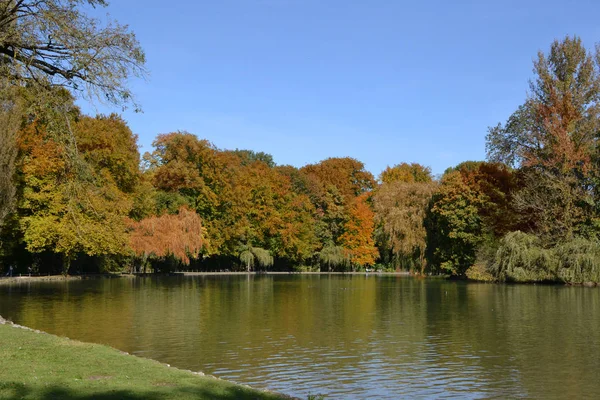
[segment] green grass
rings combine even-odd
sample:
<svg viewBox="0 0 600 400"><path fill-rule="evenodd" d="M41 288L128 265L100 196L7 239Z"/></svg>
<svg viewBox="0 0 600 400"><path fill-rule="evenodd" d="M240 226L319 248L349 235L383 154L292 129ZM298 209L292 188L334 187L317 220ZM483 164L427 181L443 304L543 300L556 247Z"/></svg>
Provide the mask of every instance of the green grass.
<svg viewBox="0 0 600 400"><path fill-rule="evenodd" d="M189 372L168 367L155 361L131 356L106 346L84 343L46 334L41 334L7 325L0 324L0 399L56 399L75 400L94 399L104 400L115 399L146 399L151 400L174 399L281 399L286 397L276 394L259 391L218 379L200 376Z"/></svg>

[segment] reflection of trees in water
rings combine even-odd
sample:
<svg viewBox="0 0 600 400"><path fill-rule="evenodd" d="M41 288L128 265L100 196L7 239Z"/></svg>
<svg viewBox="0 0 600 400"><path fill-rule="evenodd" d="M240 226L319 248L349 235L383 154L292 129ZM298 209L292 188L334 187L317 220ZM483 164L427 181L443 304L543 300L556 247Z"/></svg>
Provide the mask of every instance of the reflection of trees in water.
<svg viewBox="0 0 600 400"><path fill-rule="evenodd" d="M340 389L359 390L382 387L384 379L394 390L433 395L443 390L458 394L468 391L484 396L579 397L598 390L600 303L598 290L571 287L477 284L380 276L292 276L250 275L246 276L222 276L121 279L32 285L30 290L4 288L0 300L2 313L19 323L78 339L109 344L120 349L189 369L210 371L245 382L271 386L295 384L290 380L312 379L316 381L331 378Z"/></svg>
<svg viewBox="0 0 600 400"><path fill-rule="evenodd" d="M485 381L484 388L491 391L490 395L524 395L540 398L551 396L562 397L585 396L597 389L596 375L600 363L598 356L599 330L589 328L600 326L598 292L576 287L501 285L453 283L444 282L437 290L428 290L428 337L433 337L432 343L438 362L456 362L473 373L472 380Z"/></svg>

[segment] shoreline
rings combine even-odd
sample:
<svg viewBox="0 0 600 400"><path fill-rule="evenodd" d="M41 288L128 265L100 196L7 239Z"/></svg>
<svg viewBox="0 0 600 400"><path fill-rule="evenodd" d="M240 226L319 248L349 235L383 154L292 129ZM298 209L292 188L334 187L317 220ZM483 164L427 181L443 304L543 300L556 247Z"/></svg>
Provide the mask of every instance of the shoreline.
<svg viewBox="0 0 600 400"><path fill-rule="evenodd" d="M409 277L416 276L407 271L393 272L326 272L292 271L288 272L284 271L213 271L179 271L181 272L161 273L138 273L73 275L18 276L8 277L4 276L0 276L0 286L41 282L60 282L102 279L129 279L153 277L175 276L180 277L217 276L239 276L302 275L377 276L394 276ZM600 288L600 283L592 282L570 283L554 281L534 282L520 282L500 281L463 277L433 276L427 276L423 279L445 279L451 281L460 281L469 283L515 285L550 285L595 288Z"/></svg>
<svg viewBox="0 0 600 400"><path fill-rule="evenodd" d="M293 271L289 272L281 271L268 271L264 272L260 271L242 272L244 271L220 272L205 272L184 271L180 272L175 272L168 275L177 276L199 276L208 275L206 276L215 275L238 275L242 276L247 275L320 275L362 275L373 276L384 275L407 276L411 276L410 272L367 272L315 272L307 271L297 272Z"/></svg>
<svg viewBox="0 0 600 400"><path fill-rule="evenodd" d="M240 271L226 272L204 272L182 271L162 274L157 273L114 274L101 274L79 275L58 275L30 276L26 275L9 277L3 276L0 277L0 285L36 282L50 282L71 281L101 279L139 278L157 276L242 276L253 275L257 276L270 275L339 275L394 276L411 276L410 272L313 272L285 272L273 271L263 272L259 271L245 272Z"/></svg>

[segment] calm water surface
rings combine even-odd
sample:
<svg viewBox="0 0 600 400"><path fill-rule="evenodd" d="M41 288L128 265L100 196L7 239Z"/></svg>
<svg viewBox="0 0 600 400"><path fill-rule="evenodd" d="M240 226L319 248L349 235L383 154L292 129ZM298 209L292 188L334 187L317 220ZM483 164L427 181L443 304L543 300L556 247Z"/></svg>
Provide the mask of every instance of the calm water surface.
<svg viewBox="0 0 600 400"><path fill-rule="evenodd" d="M390 398L407 397L516 398L600 398L600 289L554 286L497 285L415 279L395 276L286 276L271 276L225 276L148 278L36 283L0 287L0 314L20 324L84 341L103 343L134 354L158 360L181 368L202 371L230 380L306 398L308 394L325 394L329 398Z"/></svg>

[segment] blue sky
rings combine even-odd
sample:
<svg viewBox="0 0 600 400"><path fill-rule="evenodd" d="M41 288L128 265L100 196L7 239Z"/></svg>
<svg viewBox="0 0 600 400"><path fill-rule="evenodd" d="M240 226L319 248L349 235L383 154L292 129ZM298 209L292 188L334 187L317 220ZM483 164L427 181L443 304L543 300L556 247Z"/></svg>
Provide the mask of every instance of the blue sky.
<svg viewBox="0 0 600 400"><path fill-rule="evenodd" d="M366 168L376 175L387 166L403 162L420 162L438 173L462 161L484 159L487 127L504 121L525 98L532 73L532 61L538 50L546 51L554 39L577 34L589 48L600 41L600 3L592 1L517 1L283 0L182 0L167 3L163 0L113 1L103 12L134 30L147 55L148 80L130 82L144 113L124 112L124 117L138 136L142 152L150 150L155 135L184 129L225 149L242 148L271 153L277 163L300 166L330 157L350 156L365 162ZM86 113L111 112L107 108L80 103Z"/></svg>

